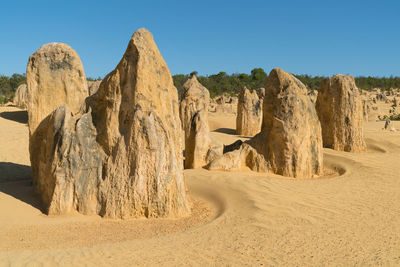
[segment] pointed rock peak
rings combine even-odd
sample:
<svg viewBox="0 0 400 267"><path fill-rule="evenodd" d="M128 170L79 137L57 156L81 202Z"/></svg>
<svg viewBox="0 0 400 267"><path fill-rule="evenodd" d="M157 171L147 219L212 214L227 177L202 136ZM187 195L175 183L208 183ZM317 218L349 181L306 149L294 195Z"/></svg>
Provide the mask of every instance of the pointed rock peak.
<svg viewBox="0 0 400 267"><path fill-rule="evenodd" d="M245 86L244 86L240 93L243 94L245 94L249 93L249 89Z"/></svg>
<svg viewBox="0 0 400 267"><path fill-rule="evenodd" d="M192 77L187 80L184 84L183 87L183 91L181 96L181 100L189 95L197 95L203 97L201 98L205 98L207 103L208 103L210 95L208 89L201 84L198 80L196 76L197 75L192 75Z"/></svg>
<svg viewBox="0 0 400 267"><path fill-rule="evenodd" d="M132 111L136 108L130 105L133 101L142 108L144 112L156 111L160 114L164 114L162 109L177 93L175 86L174 88L172 77L167 65L160 52L153 38L153 35L147 30L143 28L138 30L132 35L127 48L122 58L114 71L107 75L103 80L99 87L98 91L95 95L89 102L96 102L98 99L111 98L115 95L121 94L121 105ZM171 114L165 114L166 117Z"/></svg>
<svg viewBox="0 0 400 267"><path fill-rule="evenodd" d="M160 53L152 35L147 29L143 28L141 28L134 33L131 38L131 43L132 41L136 49L140 52L140 51L148 53L157 52L157 54L161 54ZM129 51L129 45L128 47L127 51L128 49Z"/></svg>
<svg viewBox="0 0 400 267"><path fill-rule="evenodd" d="M207 89L198 81L198 80L196 75L192 75L191 78L190 78L184 83L183 88L185 89L189 89L191 87L198 87Z"/></svg>
<svg viewBox="0 0 400 267"><path fill-rule="evenodd" d="M267 79L266 86L266 91L273 90L271 91L275 93L273 94L277 94L281 92L292 92L290 93L299 92L305 94L307 93L307 89L305 85L299 80L291 74L282 70L282 69L278 68L274 68L270 73Z"/></svg>

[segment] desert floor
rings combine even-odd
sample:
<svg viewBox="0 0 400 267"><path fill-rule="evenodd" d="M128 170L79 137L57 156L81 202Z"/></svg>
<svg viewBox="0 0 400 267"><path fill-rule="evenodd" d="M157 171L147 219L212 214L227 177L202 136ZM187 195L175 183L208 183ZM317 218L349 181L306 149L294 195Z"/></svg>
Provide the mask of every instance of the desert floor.
<svg viewBox="0 0 400 267"><path fill-rule="evenodd" d="M0 266L29 264L36 265L120 265L280 265L287 266L400 265L400 132L388 132L381 130L385 122L370 122L365 124L365 135L369 149L368 153L354 154L324 149L325 168L338 171L338 175L315 179L295 180L276 175L256 173L246 170L239 172L211 172L203 169L185 170L188 191L193 201L193 214L190 218L153 220L142 219L130 220L109 220L98 217L75 214L53 217L44 215L41 211L38 196L34 194L30 179L27 118L25 111L12 107L0 107ZM214 137L228 145L239 138L246 139L235 135L235 115L210 113L209 120ZM399 129L400 123L395 121L395 126Z"/></svg>

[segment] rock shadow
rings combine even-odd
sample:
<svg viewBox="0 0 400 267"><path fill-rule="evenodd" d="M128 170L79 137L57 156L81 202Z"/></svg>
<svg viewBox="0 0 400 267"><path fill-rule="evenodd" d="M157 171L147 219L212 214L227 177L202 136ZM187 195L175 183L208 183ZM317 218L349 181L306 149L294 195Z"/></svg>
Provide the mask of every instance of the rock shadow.
<svg viewBox="0 0 400 267"><path fill-rule="evenodd" d="M225 128L218 128L211 132L225 133L223 134L235 135L236 137L236 135L241 138L247 138L249 139L253 137L254 136L245 136L237 135L236 131L235 129Z"/></svg>
<svg viewBox="0 0 400 267"><path fill-rule="evenodd" d="M28 115L26 110L23 110L19 111L5 111L0 113L0 117L20 123L25 124L27 124L28 120Z"/></svg>
<svg viewBox="0 0 400 267"><path fill-rule="evenodd" d="M225 128L219 128L215 130L214 131L214 132L225 133L225 134L236 135L236 131L235 129Z"/></svg>
<svg viewBox="0 0 400 267"><path fill-rule="evenodd" d="M0 162L0 192L11 196L30 205L35 208L39 209L43 213L41 202L39 196L34 192L34 188L31 179L31 167L26 165L17 164L9 162Z"/></svg>

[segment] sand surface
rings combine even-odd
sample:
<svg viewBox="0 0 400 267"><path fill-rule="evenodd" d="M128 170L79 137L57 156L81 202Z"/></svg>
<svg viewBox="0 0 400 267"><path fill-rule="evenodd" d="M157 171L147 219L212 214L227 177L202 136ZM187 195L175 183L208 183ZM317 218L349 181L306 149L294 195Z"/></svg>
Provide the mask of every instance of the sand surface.
<svg viewBox="0 0 400 267"><path fill-rule="evenodd" d="M211 172L203 169L185 170L188 189L194 203L193 216L177 220L168 219L158 220L108 220L93 216L72 215L56 217L45 216L40 210L40 203L31 186L28 147L28 131L25 112L14 107L0 107L0 266L15 265L95 265L100 266L165 265L228 265L335 266L400 265L400 132L382 132L383 122L370 122L365 124L365 132L369 153L354 154L324 149L325 167L337 170L341 174L330 178L296 180L270 174L262 174L249 171L235 172ZM244 140L248 138L234 135L235 115L209 113L210 127L215 137L227 145L240 138ZM396 127L400 129L400 122L394 122Z"/></svg>

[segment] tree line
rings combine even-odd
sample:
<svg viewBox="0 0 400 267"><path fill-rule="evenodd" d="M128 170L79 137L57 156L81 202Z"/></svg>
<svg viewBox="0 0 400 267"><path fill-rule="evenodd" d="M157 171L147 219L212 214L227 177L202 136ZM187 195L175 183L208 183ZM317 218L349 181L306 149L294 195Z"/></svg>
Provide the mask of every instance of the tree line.
<svg viewBox="0 0 400 267"><path fill-rule="evenodd" d="M257 89L265 86L267 75L262 68L255 68L248 74L244 73L238 74L233 74L229 75L225 72L220 72L216 74L208 76L198 76L196 70L188 75L178 74L173 76L174 83L180 96L183 89L183 85L192 75L196 75L199 82L209 90L211 98L217 96L224 94L231 95L237 95L245 86L251 90Z"/></svg>
<svg viewBox="0 0 400 267"><path fill-rule="evenodd" d="M19 85L26 83L26 73L20 74L14 73L16 74L11 75L10 77L5 75L0 75L0 104L4 104L8 102L12 101L15 94L15 92ZM88 81L92 81L101 80L101 78L92 78L88 77L87 79Z"/></svg>
<svg viewBox="0 0 400 267"><path fill-rule="evenodd" d="M229 75L225 71L214 75L204 76L197 76L200 83L204 85L210 92L210 96L213 97L224 94L231 95L237 95L245 86L249 89L254 90L265 86L266 80L268 76L262 68L256 68L251 71L250 75L245 73L240 74L236 73ZM375 88L380 88L384 90L388 90L391 88L400 88L400 77L392 77L394 76L386 77L359 76L354 78L358 87L364 90L368 90L369 91ZM315 76L304 74L302 75L293 75L296 77L311 90L320 90L321 81L329 77L325 76ZM182 74L178 74L173 76L174 83L178 90L178 92L181 92L185 81L190 78L192 74L197 74L196 70L190 74L186 75Z"/></svg>
<svg viewBox="0 0 400 267"><path fill-rule="evenodd" d="M195 71L189 74L178 74L173 76L174 83L178 90L180 96L182 91L183 85L192 75L196 75L200 83L204 85L210 92L210 96L213 97L224 94L229 95L236 95L245 87L251 90L257 89L265 86L266 80L268 76L266 72L261 68L254 68L249 74L243 73L235 73L230 75L225 72L220 72L217 74L202 76ZM360 76L355 78L356 83L359 88L366 90L371 90L374 88L380 88L384 90L387 90L391 88L400 88L400 77L384 77ZM16 90L19 85L26 82L26 74L14 74L10 76L0 75L0 105L12 100ZM319 90L322 80L328 77L323 76L301 75L294 75L311 90ZM101 79L100 77L96 79L88 77L87 80L92 81Z"/></svg>

